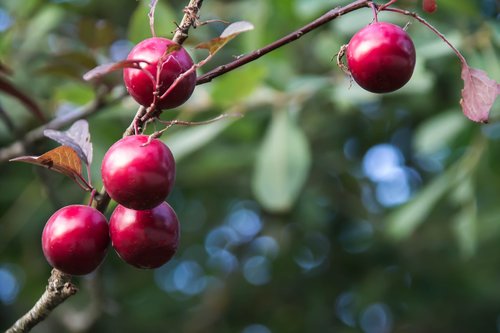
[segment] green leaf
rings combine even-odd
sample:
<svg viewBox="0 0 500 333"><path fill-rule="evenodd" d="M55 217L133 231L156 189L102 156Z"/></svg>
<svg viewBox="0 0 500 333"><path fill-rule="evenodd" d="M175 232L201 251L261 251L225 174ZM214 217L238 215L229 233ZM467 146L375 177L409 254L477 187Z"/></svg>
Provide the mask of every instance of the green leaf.
<svg viewBox="0 0 500 333"><path fill-rule="evenodd" d="M64 85L57 90L54 96L57 102L69 102L73 104L80 105L86 104L91 101L95 98L95 93L94 89L90 86L82 83L72 82Z"/></svg>
<svg viewBox="0 0 500 333"><path fill-rule="evenodd" d="M395 240L399 240L410 236L416 228L422 224L438 201L444 196L454 183L455 174L452 169L434 179L430 184L425 187L410 201L406 204L392 212L387 219L386 233Z"/></svg>
<svg viewBox="0 0 500 333"><path fill-rule="evenodd" d="M149 1L140 1L137 8L132 16L129 24L128 37L132 42L137 43L147 38L152 37L150 28L149 13L150 9L149 5ZM176 16L171 8L164 2L157 2L155 10L155 31L157 36L170 36L175 29Z"/></svg>
<svg viewBox="0 0 500 333"><path fill-rule="evenodd" d="M476 228L477 224L477 207L475 197L473 181L470 176L457 186L451 198L454 201L461 207L462 207L460 211L454 219L454 227L453 229L462 257L469 258L475 254L477 243L477 232Z"/></svg>
<svg viewBox="0 0 500 333"><path fill-rule="evenodd" d="M90 18L86 18L80 20L78 24L78 32L80 40L84 42L88 47L95 49L99 48L108 47L117 39L115 29L109 21L105 20L95 20Z"/></svg>
<svg viewBox="0 0 500 333"><path fill-rule="evenodd" d="M227 107L236 104L248 96L260 85L262 81L267 75L267 71L265 67L257 64L250 64L239 69L236 75L223 75L213 82L212 92L211 95L215 103L223 107Z"/></svg>
<svg viewBox="0 0 500 333"><path fill-rule="evenodd" d="M290 117L289 112L281 110L274 113L272 121L263 141L256 161L252 183L253 190L258 201L268 210L274 212L285 212L291 209L301 190L307 178L311 163L311 154L306 137L302 131Z"/></svg>
<svg viewBox="0 0 500 333"><path fill-rule="evenodd" d="M444 148L451 146L453 142L462 131L466 128L467 122L459 110L453 110L441 113L431 118L420 125L415 134L413 143L417 155L429 155L437 152Z"/></svg>
<svg viewBox="0 0 500 333"><path fill-rule="evenodd" d="M46 42L46 35L53 29L59 26L61 22L65 17L65 12L61 7L49 5L43 7L43 9L30 19L28 27L26 29L29 33L25 37L21 49L24 51L36 51L40 44Z"/></svg>
<svg viewBox="0 0 500 333"><path fill-rule="evenodd" d="M482 137L478 137L471 145L465 154L453 165L444 173L436 178L419 192L411 201L392 212L387 218L386 233L395 240L399 240L411 235L415 229L423 223L439 200L443 198L449 191L470 178L476 169L486 146L486 140ZM453 194L452 199L456 201L464 201L464 196L467 200L467 188L459 186Z"/></svg>
<svg viewBox="0 0 500 333"><path fill-rule="evenodd" d="M167 133L163 140L167 146L171 149L176 161L178 161L207 144L218 136L226 128L236 120L227 118L226 119L220 120L213 123L183 129L183 130L171 135Z"/></svg>

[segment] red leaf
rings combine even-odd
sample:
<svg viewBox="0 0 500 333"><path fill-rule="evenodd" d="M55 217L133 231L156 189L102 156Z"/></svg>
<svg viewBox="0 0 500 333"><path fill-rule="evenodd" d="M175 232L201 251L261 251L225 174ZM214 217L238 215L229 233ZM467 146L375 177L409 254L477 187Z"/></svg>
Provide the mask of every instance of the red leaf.
<svg viewBox="0 0 500 333"><path fill-rule="evenodd" d="M462 90L462 98L460 102L464 114L470 119L476 122L480 122L484 123L488 122L488 118L490 110L497 97L500 93L500 84L488 77L487 72L469 67L465 62L463 62L461 76L464 82L464 87Z"/></svg>
<svg viewBox="0 0 500 333"><path fill-rule="evenodd" d="M45 117L40 109L33 99L20 90L10 82L1 76L0 77L0 90L13 97L19 100L25 107L42 121L45 121Z"/></svg>
<svg viewBox="0 0 500 333"><path fill-rule="evenodd" d="M55 171L65 175L72 179L80 186L86 190L91 190L87 183L85 181L82 175L82 170L81 161L77 153L71 148L67 146L61 146L49 151L40 156L24 156L12 159L9 161L16 161L28 163L44 167Z"/></svg>
<svg viewBox="0 0 500 333"><path fill-rule="evenodd" d="M89 71L83 75L83 79L87 81L104 76L114 71L126 68L134 68L141 69L141 63L149 64L149 62L142 60L125 60L114 63L104 64L96 67Z"/></svg>

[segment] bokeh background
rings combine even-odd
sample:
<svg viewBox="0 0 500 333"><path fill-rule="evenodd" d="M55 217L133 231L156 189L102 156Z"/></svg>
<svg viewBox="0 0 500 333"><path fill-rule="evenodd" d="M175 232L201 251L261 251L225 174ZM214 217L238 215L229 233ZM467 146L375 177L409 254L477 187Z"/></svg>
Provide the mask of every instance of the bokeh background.
<svg viewBox="0 0 500 333"><path fill-rule="evenodd" d="M373 20L370 9L362 9L349 14L252 63L198 87L190 101L181 108L164 112L161 119L206 120L224 113L241 113L243 118L228 118L209 125L171 128L162 138L173 149L177 162L176 188L167 201L174 207L182 224L181 248L173 260L157 270L140 270L123 263L112 249L96 274L73 279L81 291L62 305L32 332L137 332L298 333L306 332L423 333L500 332L500 113L498 101L492 110L490 124L470 123L460 111L460 63L450 49L426 27L408 17L384 13L379 18L407 27L417 49L417 65L412 79L402 90L386 95L373 95L352 84L331 59L355 32ZM94 145L93 182L100 188L100 162L107 148L120 137L138 108L125 94L119 72L98 83L85 82L80 77L95 65L123 59L134 44L151 35L147 18L148 1L48 0L2 0L0 7L0 61L13 72L7 79L35 99L49 119L67 116L99 98L105 105L87 117ZM64 205L87 202L89 197L66 177L25 164L0 161L0 329L6 329L34 304L43 291L51 269L43 257L40 242L41 231L50 214ZM346 1L318 0L216 0L204 2L200 20L251 21L256 27L230 42L199 74L262 46L294 30ZM494 0L438 0L439 10L433 15L422 13L420 2L400 0L399 6L419 12L461 50L471 66L485 70L493 79L500 80L500 41L499 4ZM0 90L0 151L42 124L18 101ZM156 34L169 37L182 16L183 1L160 0L156 12ZM192 29L186 47L197 61L207 55L193 46L217 36L225 27L219 22ZM28 147L28 154L39 155L57 145L45 138Z"/></svg>

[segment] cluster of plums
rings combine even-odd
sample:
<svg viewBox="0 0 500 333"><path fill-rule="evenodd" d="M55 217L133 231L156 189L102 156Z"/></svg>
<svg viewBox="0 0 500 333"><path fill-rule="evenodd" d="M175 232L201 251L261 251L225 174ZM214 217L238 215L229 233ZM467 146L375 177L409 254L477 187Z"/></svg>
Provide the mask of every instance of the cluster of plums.
<svg viewBox="0 0 500 333"><path fill-rule="evenodd" d="M108 224L106 217L99 211L89 206L79 205L72 205L61 208L51 216L45 226L42 236L42 248L47 261L55 268L70 275L83 275L94 271L105 258L110 241L117 254L126 262L138 268L157 268L170 260L177 250L179 239L179 222L173 209L164 201L171 191L175 180L175 161L170 149L158 139L150 139L145 135L126 136L112 145L105 155L101 167L101 172L104 186L110 197L118 203L111 216ZM160 98L178 77L193 66L193 61L183 47L169 53L165 50L174 43L168 39L155 37L144 40L133 48L127 59L141 60L141 69L127 67L124 71L124 81L130 95L140 104L149 107L153 102L158 109L174 108L182 104L192 95L196 82L195 72L183 76L164 98Z"/></svg>
<svg viewBox="0 0 500 333"><path fill-rule="evenodd" d="M149 137L144 135L136 135L123 138L110 147L105 155L101 169L104 185L110 197L118 203L111 216L108 224L105 216L93 207L81 205L71 205L62 208L52 215L45 226L42 236L42 247L46 258L52 266L67 274L82 275L92 272L104 259L110 242L117 253L125 262L140 268L156 268L168 262L176 252L179 240L179 222L173 209L164 201L172 189L175 177L175 163L172 153L164 143L156 139L148 143Z"/></svg>
<svg viewBox="0 0 500 333"><path fill-rule="evenodd" d="M179 222L173 209L164 201L172 189L175 176L175 161L168 147L160 141L144 135L135 135L122 138L110 148L103 159L101 170L104 185L109 196L119 204L110 217L109 226L104 215L90 206L73 205L62 208L52 215L43 230L42 241L43 252L52 266L68 274L81 275L91 273L104 259L110 241L119 256L128 263L139 268L156 268L170 260L177 250L179 236ZM347 48L347 63L353 79L366 90L377 93L387 93L401 88L411 78L415 64L415 50L412 40L404 30L398 26L383 22L375 22L357 32L350 41ZM181 46L172 52L166 51L175 43L167 39L155 37L145 40L134 46L127 59L139 61L141 68L125 68L124 81L130 95L140 104L147 107L153 106L158 109L174 108L184 103L191 95L196 84L196 72L187 72L193 65L193 60ZM167 95L163 96L178 77L182 77Z"/></svg>

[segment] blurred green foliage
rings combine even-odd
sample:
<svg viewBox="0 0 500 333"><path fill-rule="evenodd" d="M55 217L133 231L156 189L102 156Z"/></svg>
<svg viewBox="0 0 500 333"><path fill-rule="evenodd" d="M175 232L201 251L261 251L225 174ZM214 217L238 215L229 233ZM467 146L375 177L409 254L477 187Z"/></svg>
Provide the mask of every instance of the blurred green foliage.
<svg viewBox="0 0 500 333"><path fill-rule="evenodd" d="M384 96L367 93L348 80L331 59L356 30L371 22L371 10L363 9L347 15L250 64L198 87L190 101L180 109L163 112L162 119L205 120L223 113L245 114L243 118L228 118L208 125L188 127L174 126L163 137L178 159L176 188L168 200L178 214L182 227L181 247L174 260L156 271L138 270L123 263L112 250L96 275L75 279L81 291L61 306L32 332L206 332L229 333L361 332L370 333L403 332L500 332L500 205L500 107L495 103L489 124L474 124L464 118L458 104L461 89L460 64L449 48L425 27L406 17L382 12L379 18L402 25L411 21L408 31L416 45L418 61L413 79L401 90ZM98 64L120 60L136 42L150 35L146 1L46 0L3 0L0 4L0 61L13 71L9 79L39 103L48 118L60 117L96 98L96 84L82 81L81 75ZM44 289L50 270L41 252L40 235L48 216L64 205L88 201L88 197L65 177L27 165L1 162L0 173L0 328L6 328L33 305ZM349 1L297 0L206 0L201 11L201 20L251 21L256 28L232 40L199 74L282 37L330 9ZM434 15L422 15L462 51L471 66L486 70L493 79L500 80L500 31L498 5L494 0L455 1L438 0L439 9ZM94 150L92 174L95 185L100 186L100 161L107 148L120 137L138 108L134 101L128 98L89 117ZM13 130L0 121L0 150L41 124L19 102L0 92L0 107L15 125ZM169 37L182 17L183 2L159 0L155 25L157 35ZM193 46L221 34L224 24L214 23L193 29L185 45L196 60L207 55ZM101 84L112 97L124 92L119 73L108 76ZM30 148L29 153L37 156L56 145L46 138ZM399 0L401 6L421 13L419 1Z"/></svg>

